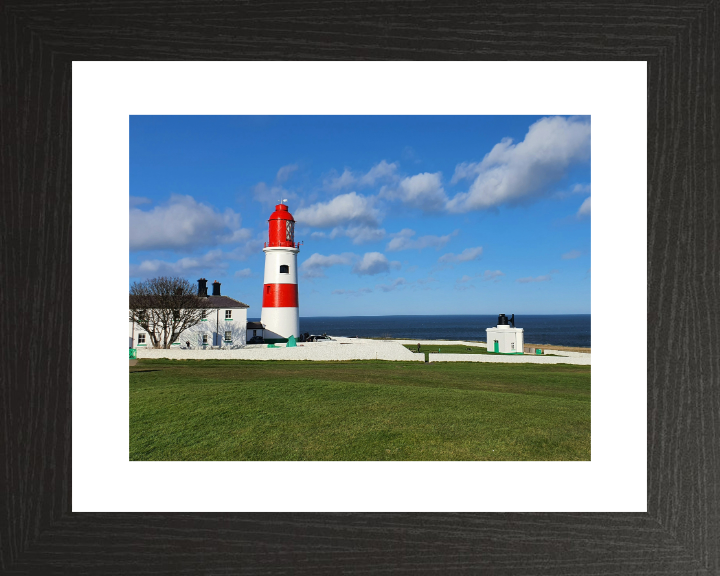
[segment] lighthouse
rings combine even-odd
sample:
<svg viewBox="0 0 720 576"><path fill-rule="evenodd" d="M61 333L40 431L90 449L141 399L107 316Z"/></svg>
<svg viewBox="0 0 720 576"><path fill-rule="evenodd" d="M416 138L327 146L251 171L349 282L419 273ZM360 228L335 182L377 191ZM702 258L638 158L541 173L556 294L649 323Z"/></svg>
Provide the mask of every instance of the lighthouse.
<svg viewBox="0 0 720 576"><path fill-rule="evenodd" d="M299 337L299 320L297 270L297 256L300 246L294 242L294 228L295 222L286 205L282 203L275 206L275 210L269 218L269 241L264 244L265 266L261 322L264 328L265 340L270 342L285 341L291 336Z"/></svg>
<svg viewBox="0 0 720 576"><path fill-rule="evenodd" d="M523 354L524 346L524 329L515 327L515 319L514 314L509 318L504 314L500 314L498 318L498 322L495 328L486 328L486 334L487 348L488 352L502 353L507 354ZM511 328L508 322L513 326Z"/></svg>

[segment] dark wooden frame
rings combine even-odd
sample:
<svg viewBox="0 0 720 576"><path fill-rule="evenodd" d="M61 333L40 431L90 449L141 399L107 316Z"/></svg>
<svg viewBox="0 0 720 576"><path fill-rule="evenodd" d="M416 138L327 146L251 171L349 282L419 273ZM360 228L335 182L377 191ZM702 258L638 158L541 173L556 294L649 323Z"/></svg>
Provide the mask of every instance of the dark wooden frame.
<svg viewBox="0 0 720 576"><path fill-rule="evenodd" d="M718 240L720 149L720 74L718 1L561 2L431 3L425 1L369 3L342 1L255 2L238 0L54 3L7 1L0 5L0 229L2 330L17 336L3 345L0 372L0 572L11 574L72 574L441 573L550 575L579 574L720 574L720 327L720 244ZM71 504L71 61L162 59L347 59L646 60L648 64L648 514L72 514ZM630 321L643 322L627 309Z"/></svg>

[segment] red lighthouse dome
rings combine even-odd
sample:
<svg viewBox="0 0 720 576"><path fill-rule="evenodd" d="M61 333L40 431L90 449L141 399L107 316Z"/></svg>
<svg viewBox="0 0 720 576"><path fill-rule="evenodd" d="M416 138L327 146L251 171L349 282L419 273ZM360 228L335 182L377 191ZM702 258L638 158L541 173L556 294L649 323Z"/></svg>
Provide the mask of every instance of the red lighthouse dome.
<svg viewBox="0 0 720 576"><path fill-rule="evenodd" d="M275 210L269 218L269 242L266 246L273 247L294 247L294 230L295 220L285 204L275 205Z"/></svg>

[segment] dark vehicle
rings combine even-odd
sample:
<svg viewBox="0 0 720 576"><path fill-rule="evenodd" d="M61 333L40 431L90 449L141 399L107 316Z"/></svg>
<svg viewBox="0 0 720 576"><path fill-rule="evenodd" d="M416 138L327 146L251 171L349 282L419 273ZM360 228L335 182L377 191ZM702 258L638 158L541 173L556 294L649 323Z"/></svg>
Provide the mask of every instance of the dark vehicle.
<svg viewBox="0 0 720 576"><path fill-rule="evenodd" d="M329 337L325 334L321 335L311 335L307 337L306 341L308 342L329 341L333 339Z"/></svg>
<svg viewBox="0 0 720 576"><path fill-rule="evenodd" d="M264 343L264 338L260 336L254 336L246 343L251 344L260 344Z"/></svg>

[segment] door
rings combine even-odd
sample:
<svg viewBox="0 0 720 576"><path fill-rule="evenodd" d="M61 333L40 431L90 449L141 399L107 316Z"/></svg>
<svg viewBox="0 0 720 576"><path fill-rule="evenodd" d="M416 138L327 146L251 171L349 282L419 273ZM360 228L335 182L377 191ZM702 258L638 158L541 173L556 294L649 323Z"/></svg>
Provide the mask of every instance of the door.
<svg viewBox="0 0 720 576"><path fill-rule="evenodd" d="M496 340L494 342L494 351L495 353L499 353L499 342L500 341Z"/></svg>

